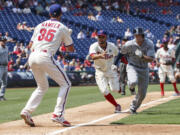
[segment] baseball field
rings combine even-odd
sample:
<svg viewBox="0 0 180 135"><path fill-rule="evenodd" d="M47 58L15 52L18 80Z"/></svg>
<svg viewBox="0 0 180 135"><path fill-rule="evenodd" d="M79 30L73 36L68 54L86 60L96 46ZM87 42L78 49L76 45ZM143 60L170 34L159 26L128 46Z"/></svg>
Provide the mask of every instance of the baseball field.
<svg viewBox="0 0 180 135"><path fill-rule="evenodd" d="M131 96L128 90L126 96L122 96L117 93L113 93L118 102L122 105L122 113L114 114L114 107L107 102L104 98L99 91L97 86L72 87L67 100L65 118L72 123L72 127L62 127L61 125L54 123L50 120L52 112L54 108L59 87L51 87L45 95L42 102L38 108L33 114L33 119L37 127L28 127L20 117L19 114L21 110L25 105L34 88L25 88L7 89L6 97L8 101L0 101L0 135L56 135L60 134L75 135L111 135L138 135L145 134L150 135L154 134L163 135L180 135L180 98L177 96L172 96L173 92L173 88L172 85L166 84L165 87L165 97L162 98L160 95L160 90L159 85L149 85L148 89L148 93L142 105L138 110L138 115L130 115L128 111L131 102L134 96ZM178 83L178 87L180 90L180 86Z"/></svg>

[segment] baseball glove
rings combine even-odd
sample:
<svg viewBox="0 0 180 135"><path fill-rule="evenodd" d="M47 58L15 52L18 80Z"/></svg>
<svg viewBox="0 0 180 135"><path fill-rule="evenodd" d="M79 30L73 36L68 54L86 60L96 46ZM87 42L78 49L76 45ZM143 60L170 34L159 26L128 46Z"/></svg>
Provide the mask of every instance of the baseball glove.
<svg viewBox="0 0 180 135"><path fill-rule="evenodd" d="M166 65L172 65L173 64L172 60L168 60L163 64Z"/></svg>

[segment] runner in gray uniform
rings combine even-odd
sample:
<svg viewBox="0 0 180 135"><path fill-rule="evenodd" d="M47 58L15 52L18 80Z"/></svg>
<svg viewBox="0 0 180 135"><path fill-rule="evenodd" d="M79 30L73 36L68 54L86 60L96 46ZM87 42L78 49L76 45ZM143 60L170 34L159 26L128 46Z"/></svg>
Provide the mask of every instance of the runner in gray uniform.
<svg viewBox="0 0 180 135"><path fill-rule="evenodd" d="M7 84L7 75L8 71L7 67L8 61L8 48L9 47L5 46L6 42L6 39L2 37L0 39L0 76L1 86L0 97L0 101L2 101L6 100L4 96L5 95L5 91Z"/></svg>
<svg viewBox="0 0 180 135"><path fill-rule="evenodd" d="M138 91L135 98L132 102L130 106L130 110L131 114L136 114L136 111L141 104L146 95L148 85L149 81L149 75L148 62L152 62L154 58L155 53L154 48L153 42L151 40L144 38L144 32L142 28L136 28L133 30L134 36L135 37L133 40L126 42L126 44L122 47L121 52L123 54L127 54L128 63L127 67L128 85L130 89L136 88L135 87L137 84L138 86Z"/></svg>

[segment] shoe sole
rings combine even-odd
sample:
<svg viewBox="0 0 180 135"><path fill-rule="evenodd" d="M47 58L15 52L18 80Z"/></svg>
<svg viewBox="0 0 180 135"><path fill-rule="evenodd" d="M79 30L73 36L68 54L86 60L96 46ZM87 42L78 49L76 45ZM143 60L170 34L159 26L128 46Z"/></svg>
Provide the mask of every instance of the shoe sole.
<svg viewBox="0 0 180 135"><path fill-rule="evenodd" d="M28 122L28 120L27 120L25 115L21 115L21 118L24 119L25 123L30 126L32 127L36 127L35 126L34 122L33 124Z"/></svg>
<svg viewBox="0 0 180 135"><path fill-rule="evenodd" d="M121 113L121 111L116 111L113 113Z"/></svg>
<svg viewBox="0 0 180 135"><path fill-rule="evenodd" d="M139 113L130 111L128 112L132 115L137 115Z"/></svg>
<svg viewBox="0 0 180 135"><path fill-rule="evenodd" d="M67 127L71 127L71 125L69 124L65 124L58 121L52 119L53 122L60 123L62 126Z"/></svg>

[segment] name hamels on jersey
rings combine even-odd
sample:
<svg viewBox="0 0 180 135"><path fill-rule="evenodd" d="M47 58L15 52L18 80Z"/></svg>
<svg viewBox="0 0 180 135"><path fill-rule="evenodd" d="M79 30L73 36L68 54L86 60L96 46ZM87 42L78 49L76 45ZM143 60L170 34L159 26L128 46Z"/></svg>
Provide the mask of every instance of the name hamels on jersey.
<svg viewBox="0 0 180 135"><path fill-rule="evenodd" d="M156 58L159 58L160 63L164 63L169 60L173 60L171 59L175 58L175 54L174 54L173 50L168 49L167 51L165 50L163 49L165 48L161 48L157 51L156 56Z"/></svg>
<svg viewBox="0 0 180 135"><path fill-rule="evenodd" d="M49 22L44 22L40 25L43 27L47 27L56 28L56 29L60 28L61 25L58 23L51 22L47 21Z"/></svg>
<svg viewBox="0 0 180 135"><path fill-rule="evenodd" d="M43 50L47 50L51 55L54 55L59 48L61 44L61 43L65 43L66 47L67 46L72 44L72 39L69 31L67 27L63 24L56 20L48 20L39 24L35 29L32 37L31 40L33 43L32 48L30 49L37 51Z"/></svg>

